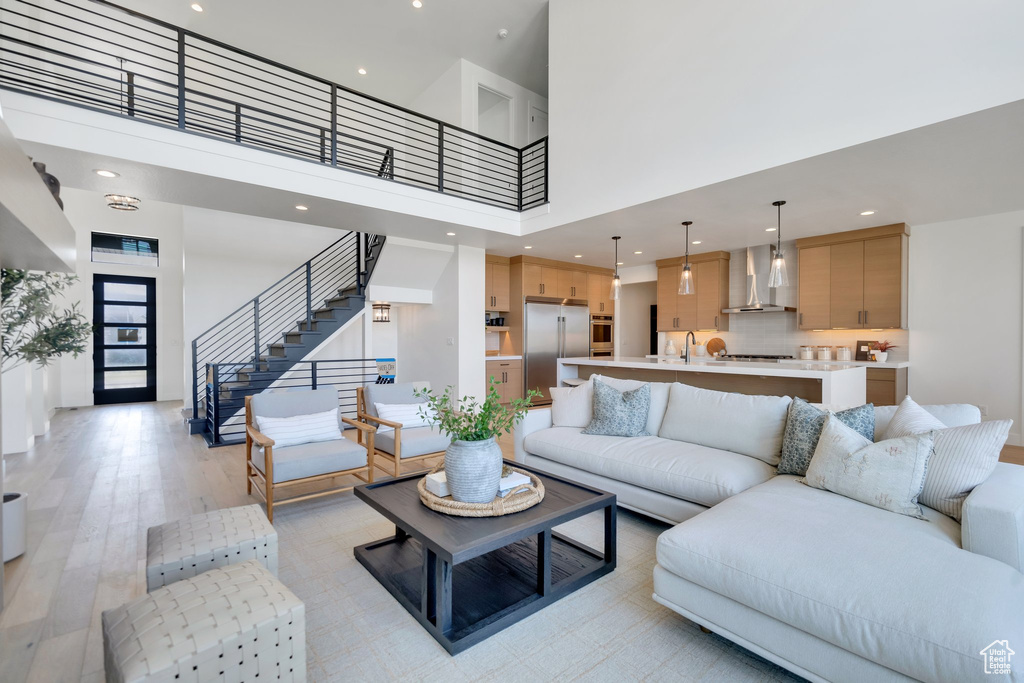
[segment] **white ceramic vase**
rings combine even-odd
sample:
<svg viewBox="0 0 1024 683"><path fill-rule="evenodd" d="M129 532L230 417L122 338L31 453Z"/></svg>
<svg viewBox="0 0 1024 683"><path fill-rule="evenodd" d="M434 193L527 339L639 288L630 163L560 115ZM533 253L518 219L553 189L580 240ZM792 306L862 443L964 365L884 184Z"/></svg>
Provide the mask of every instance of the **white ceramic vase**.
<svg viewBox="0 0 1024 683"><path fill-rule="evenodd" d="M885 351L873 351L874 358L876 362L886 362L888 353Z"/></svg>
<svg viewBox="0 0 1024 683"><path fill-rule="evenodd" d="M482 441L471 441L455 440L447 447L444 466L447 483L453 499L458 502L471 503L490 503L497 495L503 465L501 449L493 438Z"/></svg>

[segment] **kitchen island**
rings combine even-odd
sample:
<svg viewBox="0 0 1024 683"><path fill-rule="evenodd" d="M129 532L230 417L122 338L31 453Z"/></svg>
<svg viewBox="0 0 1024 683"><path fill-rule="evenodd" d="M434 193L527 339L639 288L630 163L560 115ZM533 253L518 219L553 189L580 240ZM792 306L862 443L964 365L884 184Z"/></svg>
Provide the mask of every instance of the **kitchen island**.
<svg viewBox="0 0 1024 683"><path fill-rule="evenodd" d="M865 403L866 368L853 365L836 365L810 362L802 363L774 363L691 360L688 364L682 360L651 359L639 357L619 357L596 359L584 357L558 358L558 381L560 386L568 385L565 380L586 379L595 374L618 378L662 382L677 382L708 389L754 395L798 396L810 402L841 406L853 406Z"/></svg>

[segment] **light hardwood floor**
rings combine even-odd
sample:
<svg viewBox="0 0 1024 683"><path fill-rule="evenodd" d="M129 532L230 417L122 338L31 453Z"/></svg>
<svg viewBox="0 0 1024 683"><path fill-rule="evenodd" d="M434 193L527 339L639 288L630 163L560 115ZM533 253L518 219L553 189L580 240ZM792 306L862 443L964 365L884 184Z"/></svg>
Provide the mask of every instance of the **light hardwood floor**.
<svg viewBox="0 0 1024 683"><path fill-rule="evenodd" d="M4 589L7 602L0 616L0 681L103 681L101 612L145 593L145 548L147 527L205 511L260 501L245 494L243 446L208 448L200 437L189 437L180 418L180 402L168 402L87 408L57 412L49 432L30 452L8 456L6 490L26 492L29 497L28 552L5 565ZM385 480L387 474L379 468L375 476Z"/></svg>

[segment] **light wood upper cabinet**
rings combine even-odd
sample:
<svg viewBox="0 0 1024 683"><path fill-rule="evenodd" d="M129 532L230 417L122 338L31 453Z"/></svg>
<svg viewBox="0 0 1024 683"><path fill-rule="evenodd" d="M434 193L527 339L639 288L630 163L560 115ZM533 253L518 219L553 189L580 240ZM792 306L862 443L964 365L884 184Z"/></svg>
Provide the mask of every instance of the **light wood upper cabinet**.
<svg viewBox="0 0 1024 683"><path fill-rule="evenodd" d="M674 331L679 329L677 325L677 300L681 297L677 294L680 271L680 266L664 266L658 268L657 293L657 331Z"/></svg>
<svg viewBox="0 0 1024 683"><path fill-rule="evenodd" d="M595 274L592 273L587 275L587 291L586 298L588 302L589 311L591 316L610 316L614 314L614 302L611 298L610 292L611 286L612 276Z"/></svg>
<svg viewBox="0 0 1024 683"><path fill-rule="evenodd" d="M902 265L904 258L903 240L900 236L864 241L864 287L863 291L864 327L871 328L895 328L903 326L904 314L903 306L905 285Z"/></svg>
<svg viewBox="0 0 1024 683"><path fill-rule="evenodd" d="M798 256L798 286L799 290L798 321L800 329L827 329L831 327L830 311L831 281L830 277L831 267L831 246L825 245L800 249Z"/></svg>
<svg viewBox="0 0 1024 683"><path fill-rule="evenodd" d="M691 266L696 272L696 279L698 283L697 292L696 328L702 330L727 331L729 315L722 313L722 309L728 307L729 271L729 260L716 259L708 261L703 261Z"/></svg>
<svg viewBox="0 0 1024 683"><path fill-rule="evenodd" d="M508 311L510 307L510 268L508 264L487 261L485 265L485 310L492 311Z"/></svg>
<svg viewBox="0 0 1024 683"><path fill-rule="evenodd" d="M658 260L657 326L659 331L728 331L728 315L721 312L728 306L729 280L729 253L720 251L689 256L695 294L679 296L678 291L682 267L680 258Z"/></svg>
<svg viewBox="0 0 1024 683"><path fill-rule="evenodd" d="M797 241L799 268L799 325L801 329L905 328L907 319L907 276L909 229L904 223L802 239Z"/></svg>
<svg viewBox="0 0 1024 683"><path fill-rule="evenodd" d="M584 271L575 270L571 272L571 291L570 298L587 300L589 294L588 289L588 283L589 275Z"/></svg>
<svg viewBox="0 0 1024 683"><path fill-rule="evenodd" d="M557 272L557 289L555 295L561 298L574 298L572 294L573 288L573 271L560 269Z"/></svg>
<svg viewBox="0 0 1024 683"><path fill-rule="evenodd" d="M855 328L862 327L863 319L864 261L864 242L857 241L830 246L830 327L834 329Z"/></svg>
<svg viewBox="0 0 1024 683"><path fill-rule="evenodd" d="M560 269L533 263L523 263L523 287L525 296L540 296L559 297L559 279Z"/></svg>

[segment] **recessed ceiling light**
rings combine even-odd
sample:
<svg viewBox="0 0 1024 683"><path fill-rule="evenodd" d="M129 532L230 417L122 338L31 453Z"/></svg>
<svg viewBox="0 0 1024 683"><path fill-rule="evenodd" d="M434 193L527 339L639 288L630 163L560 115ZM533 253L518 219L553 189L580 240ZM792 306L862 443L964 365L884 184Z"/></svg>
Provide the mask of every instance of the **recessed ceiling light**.
<svg viewBox="0 0 1024 683"><path fill-rule="evenodd" d="M773 232L777 230L777 227L770 227L765 229L766 232Z"/></svg>
<svg viewBox="0 0 1024 683"><path fill-rule="evenodd" d="M107 178L113 178L120 177L118 173L112 171L101 169L94 169L94 173L102 177Z"/></svg>
<svg viewBox="0 0 1024 683"><path fill-rule="evenodd" d="M698 245L702 243L702 241L700 240L691 241L693 245Z"/></svg>
<svg viewBox="0 0 1024 683"><path fill-rule="evenodd" d="M192 9L197 12L203 12L203 7L198 3L192 3L191 6Z"/></svg>
<svg viewBox="0 0 1024 683"><path fill-rule="evenodd" d="M862 216L867 216L872 215L876 212L872 210L867 210L869 211L864 211L859 214Z"/></svg>
<svg viewBox="0 0 1024 683"><path fill-rule="evenodd" d="M412 6L417 9L422 8L423 4L420 0L413 0L412 2Z"/></svg>
<svg viewBox="0 0 1024 683"><path fill-rule="evenodd" d="M524 249L530 249L534 248L530 245L526 245L525 247L524 245Z"/></svg>
<svg viewBox="0 0 1024 683"><path fill-rule="evenodd" d="M574 255L574 258L581 258L584 256L581 254L578 254Z"/></svg>
<svg viewBox="0 0 1024 683"><path fill-rule="evenodd" d="M447 232L446 235L449 236L454 236L457 234L453 232Z"/></svg>
<svg viewBox="0 0 1024 683"><path fill-rule="evenodd" d="M634 251L635 256L636 255L639 255L643 253L644 252L637 250L639 251Z"/></svg>
<svg viewBox="0 0 1024 683"><path fill-rule="evenodd" d="M295 209L301 211L307 211L308 207L300 204L295 206Z"/></svg>
<svg viewBox="0 0 1024 683"><path fill-rule="evenodd" d="M367 71L364 67L360 67L357 71L359 75L363 75L363 76L367 75Z"/></svg>

